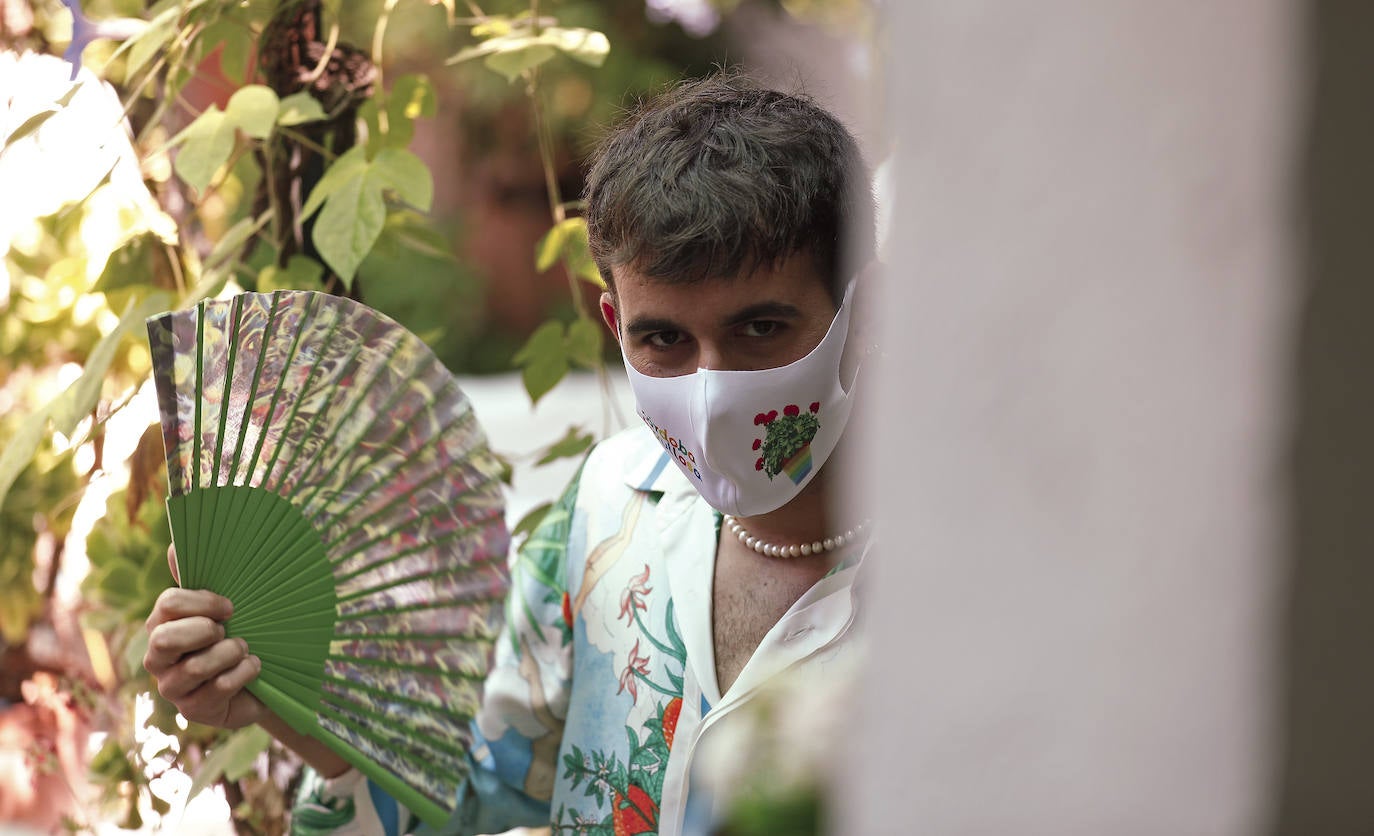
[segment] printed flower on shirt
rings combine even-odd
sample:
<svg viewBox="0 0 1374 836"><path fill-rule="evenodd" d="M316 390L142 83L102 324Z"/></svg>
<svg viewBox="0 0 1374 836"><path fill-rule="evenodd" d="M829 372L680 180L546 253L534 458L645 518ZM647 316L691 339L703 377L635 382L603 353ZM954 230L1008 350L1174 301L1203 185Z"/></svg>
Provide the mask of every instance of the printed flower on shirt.
<svg viewBox="0 0 1374 836"><path fill-rule="evenodd" d="M629 654L627 665L619 677L619 687L616 693L620 694L628 689L633 701L637 701L637 683L636 674L648 675L648 656L638 657L640 642L636 641Z"/></svg>
<svg viewBox="0 0 1374 836"><path fill-rule="evenodd" d="M647 605L643 600L652 590L647 584L650 572L649 567L646 563L643 573L631 578L621 597L620 604L620 611L616 619L624 617L628 623L633 623L635 616L634 609L647 610Z"/></svg>

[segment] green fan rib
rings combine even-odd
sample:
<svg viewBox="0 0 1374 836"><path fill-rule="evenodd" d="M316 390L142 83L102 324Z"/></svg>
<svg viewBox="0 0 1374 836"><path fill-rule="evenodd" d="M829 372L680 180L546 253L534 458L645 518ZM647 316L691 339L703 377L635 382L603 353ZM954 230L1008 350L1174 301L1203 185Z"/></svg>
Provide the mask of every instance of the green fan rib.
<svg viewBox="0 0 1374 836"><path fill-rule="evenodd" d="M194 414L193 456L192 469L192 489L198 489L200 484L202 422L202 409L203 399L196 396ZM203 352L205 329L204 324L205 314L204 301L197 306L196 377L196 392L199 396L204 391Z"/></svg>
<svg viewBox="0 0 1374 836"><path fill-rule="evenodd" d="M448 601L437 601L420 603L397 607L380 608L350 613L341 611L336 620L341 621L361 620L372 617L396 615L432 609L440 609L451 608L460 602ZM503 604L506 598L502 595L483 598L475 598L462 601L462 605L469 608L483 604Z"/></svg>
<svg viewBox="0 0 1374 836"><path fill-rule="evenodd" d="M363 727L355 720L346 715L351 713L378 726L381 730L389 731L410 743L429 751L462 761L466 756L462 750L433 736L416 737L415 728L338 694L327 694L320 711L321 715L347 727L351 732L382 747L388 756L394 760L407 762L433 778L456 787L466 775L463 771L450 771L439 764L437 758L424 757L424 752L404 752L396 745L396 741L373 729Z"/></svg>
<svg viewBox="0 0 1374 836"><path fill-rule="evenodd" d="M276 298L275 294L269 307L268 318L260 344L257 361L250 384L250 389L244 409L243 424L239 431L232 461L229 481L233 483L238 472L246 434L243 430L248 425L256 398L266 359L272 344L277 313ZM251 469L244 480L246 484L251 478Z"/></svg>
<svg viewBox="0 0 1374 836"><path fill-rule="evenodd" d="M305 473L326 445L321 444L306 462L298 468L297 462L304 445L298 444L293 447L292 455L283 469L284 473ZM306 429L300 438L316 438L317 428L322 417L327 414L333 415L332 404L332 397L326 397L324 404L314 412ZM345 360L336 367L341 370L353 367L356 359L363 347L362 341L357 341L353 345ZM338 326L344 317L340 315L332 324L328 335L320 345L317 361L325 355L324 349L332 343ZM302 389L298 402L304 399L311 391L308 385ZM339 391L343 387L331 385L329 389L331 393ZM301 483L299 476L293 483L293 489ZM317 362L312 374L319 367Z"/></svg>
<svg viewBox="0 0 1374 836"><path fill-rule="evenodd" d="M341 314L334 308L324 308L333 313L328 329L321 343L317 346L317 350L306 379L297 393L286 421L282 424L283 436L274 451L266 471L264 481L272 482L282 451L287 447L285 433L293 424L301 403L311 395L315 377L325 354L324 348L331 343L342 318ZM289 472L294 461L299 455L300 445L292 445L292 454L283 472ZM318 411L313 418L318 420ZM310 437L308 433L301 437Z"/></svg>
<svg viewBox="0 0 1374 836"><path fill-rule="evenodd" d="M275 417L281 394L285 388L281 383L285 378L295 359L300 342L306 329L297 327L287 355L282 364L278 384L274 389L266 420L270 424ZM263 446L268 434L264 432L260 432L249 463L247 481L251 482ZM307 296L305 308L302 314L303 321L307 321L312 314L317 296L311 293ZM275 291L273 309L276 310L278 301L285 296L284 291ZM269 465L264 474L264 481L270 476L271 470ZM276 449L280 450L283 442L280 438ZM290 424L288 420L283 429Z"/></svg>
<svg viewBox="0 0 1374 836"><path fill-rule="evenodd" d="M364 666L419 673L434 674L441 678L480 682L484 681L485 676L421 665L404 664L383 660L373 660L330 653L327 657L327 661L340 662Z"/></svg>
<svg viewBox="0 0 1374 836"><path fill-rule="evenodd" d="M394 692L339 678L326 676L326 683L380 697L436 715L445 717L461 727L474 719L476 715L451 710L443 704L426 702L398 694ZM324 693L326 702L330 702L335 693L326 689Z"/></svg>
<svg viewBox="0 0 1374 836"><path fill-rule="evenodd" d="M415 730L412 726L371 708L367 703L359 702L347 695L334 692L325 692L325 711L331 709L341 713L345 711L355 714L407 738L414 738ZM419 737L420 743L433 752L441 753L461 761L467 754L463 747L454 745L448 741L432 736ZM448 772L431 761L424 758L407 757L405 759L431 767L431 773L456 784L461 782L463 775ZM386 738L379 735L375 737L348 721L349 728L374 740ZM394 695L384 692L380 695L389 699Z"/></svg>
<svg viewBox="0 0 1374 836"><path fill-rule="evenodd" d="M407 502L414 493L430 486L433 482L442 480L447 475L444 470L438 469L435 473L415 485L407 492L399 492L382 506L355 522L350 528L346 529L328 541L326 545L331 552L349 537L373 523L376 519L394 511L396 507ZM478 483L463 491L453 495L450 501L456 503L489 490L492 482ZM338 519L341 515L332 515L330 522L323 526L321 531L329 531L334 519ZM429 514L410 518L406 521L432 518Z"/></svg>
<svg viewBox="0 0 1374 836"><path fill-rule="evenodd" d="M449 818L449 811L440 800L432 799L420 792L346 741L319 725L313 714L306 713L283 694L262 682L260 678L249 684L248 689L297 730L306 731L322 741L399 802L418 815L431 827L439 827ZM442 801L451 804L451 798Z"/></svg>
<svg viewBox="0 0 1374 836"><path fill-rule="evenodd" d="M224 376L215 455L212 471L212 485L219 486L219 476L223 455L223 445L229 415L234 372L240 340L232 337L229 341L229 351ZM236 336L241 315L243 295L233 297L231 308L231 324L228 331L231 337Z"/></svg>
<svg viewBox="0 0 1374 836"><path fill-rule="evenodd" d="M259 677L312 716L320 704L324 666L333 632L337 604L332 596L332 578L322 543L299 511L287 501L258 487L230 486L209 487L167 500L174 540L181 544L190 542L185 524L195 519L217 519L207 507L224 506L241 510L242 505L264 500L271 505L270 517L287 520L288 537L293 541L313 539L313 545L285 555L270 547L247 552L242 548L252 537L240 527L223 527L208 532L209 545L200 552L178 546L185 566L205 565L204 587L223 595L234 603L235 612L225 625L226 636L243 638L263 662L263 672ZM272 567L287 563L305 567L293 573L308 580L294 587L280 584L269 586L272 596L244 598L241 586L228 584L231 574L250 585L258 567ZM296 589L306 586L326 585L331 595L300 601ZM289 656L274 654L267 645L279 640L291 640L296 648ZM254 624L262 612L289 613L277 625ZM308 733L313 725L298 729Z"/></svg>
<svg viewBox="0 0 1374 836"><path fill-rule="evenodd" d="M395 552L349 572L340 574L336 577L341 583L410 555L424 553L428 548L446 543L489 528L500 515L493 514L439 535L407 549ZM350 551L331 559L331 564L336 570L350 558L365 555L368 549L384 543L387 539L395 537L402 529L388 532L356 546ZM464 568L475 568L483 566L493 561L494 557L489 555L480 560L469 564ZM428 517L415 519L428 521Z"/></svg>
<svg viewBox="0 0 1374 836"><path fill-rule="evenodd" d="M324 468L309 495L298 502L301 507L310 508L329 478L333 476L345 459L347 448L337 442L340 430L347 425L361 404L367 400L366 393L382 376L401 347L403 340L398 338L391 346L382 362L378 363L367 383L359 388L359 396L353 400L345 414L335 423L330 435L320 449L320 457L328 450L335 450L335 456ZM351 448L373 428L379 419L388 414L405 391L405 386L396 386L382 405L373 411L372 417L347 446ZM432 353L428 361L433 362Z"/></svg>
<svg viewBox="0 0 1374 836"><path fill-rule="evenodd" d="M449 430L459 426L463 421L472 419L473 413L469 409L456 416L450 422L429 435L423 443L408 454L409 461L438 444ZM376 463L377 455L395 450L395 442L397 438L410 430L410 425L399 422L396 428L355 470L359 472ZM327 531L334 521L346 518L358 504L371 496L371 491L361 491L343 508L327 515L327 524L321 529ZM415 486L415 489L427 485L436 478L442 478L448 474L449 468L436 467L434 473ZM401 493L393 496L382 508L392 508L397 500L408 498L408 494ZM435 401L455 385L450 379L436 394ZM484 446L472 448L471 454L476 455L486 454L488 448Z"/></svg>

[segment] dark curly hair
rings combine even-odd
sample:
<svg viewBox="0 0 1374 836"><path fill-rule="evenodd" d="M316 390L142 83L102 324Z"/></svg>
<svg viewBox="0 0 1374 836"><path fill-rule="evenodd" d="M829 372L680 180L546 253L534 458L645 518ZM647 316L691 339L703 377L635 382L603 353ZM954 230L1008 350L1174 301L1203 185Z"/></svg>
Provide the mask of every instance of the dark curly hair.
<svg viewBox="0 0 1374 836"><path fill-rule="evenodd" d="M873 201L867 171L854 138L838 120L807 97L769 90L736 73L724 73L679 84L638 106L605 138L591 159L584 193L591 253L613 293L611 267L628 266L648 277L668 282L690 282L747 275L764 265L774 266L798 252L808 251L837 301L850 274L867 263L874 253Z"/></svg>

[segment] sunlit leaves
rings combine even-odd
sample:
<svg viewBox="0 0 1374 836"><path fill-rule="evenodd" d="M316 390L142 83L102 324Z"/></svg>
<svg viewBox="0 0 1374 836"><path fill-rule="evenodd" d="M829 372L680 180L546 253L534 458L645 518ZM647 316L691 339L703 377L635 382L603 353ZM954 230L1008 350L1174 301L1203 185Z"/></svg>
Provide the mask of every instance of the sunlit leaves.
<svg viewBox="0 0 1374 836"><path fill-rule="evenodd" d="M323 289L322 281L324 269L320 263L304 255L295 254L290 257L285 268L274 265L267 266L258 274L257 291L265 293L277 290L310 290L319 291Z"/></svg>
<svg viewBox="0 0 1374 836"><path fill-rule="evenodd" d="M345 283L350 283L358 267L375 242L383 227L386 215L385 202L380 188L371 188L365 174L346 181L325 203L314 226L313 241L326 262Z"/></svg>
<svg viewBox="0 0 1374 836"><path fill-rule="evenodd" d="M536 268L542 272L549 270L557 261L562 260L570 274L603 289L606 285L589 251L587 226L583 217L567 218L550 229L536 246Z"/></svg>
<svg viewBox="0 0 1374 836"><path fill-rule="evenodd" d="M591 447L595 440L594 436L577 426L571 426L563 437L548 447L537 461L536 465L545 465L562 458L568 458L579 456Z"/></svg>
<svg viewBox="0 0 1374 836"><path fill-rule="evenodd" d="M264 139L269 135L278 118L279 100L274 90L262 85L248 85L237 90L228 101L225 114L226 120L249 136L258 139Z"/></svg>
<svg viewBox="0 0 1374 836"><path fill-rule="evenodd" d="M277 124L284 126L293 126L326 118L326 114L321 104L308 91L302 91L290 95L280 100L277 118Z"/></svg>
<svg viewBox="0 0 1374 836"><path fill-rule="evenodd" d="M178 175L191 187L198 192L203 192L221 166L228 160L234 145L234 129L218 106L213 104L193 121L176 139L184 145L175 157L173 166Z"/></svg>
<svg viewBox="0 0 1374 836"><path fill-rule="evenodd" d="M323 259L345 283L350 283L358 267L376 242L386 220L385 192L391 191L401 200L425 211L429 209L433 196L433 180L429 170L417 156L405 149L388 147L369 160L363 147L356 146L338 158L316 185L302 210L302 217L308 217L318 210L312 238Z"/></svg>
<svg viewBox="0 0 1374 836"><path fill-rule="evenodd" d="M257 725L251 725L231 733L222 741L214 745L210 753L200 765L188 793L188 800L195 797L199 792L224 778L234 782L250 772L258 757L267 747L272 739L269 733Z"/></svg>
<svg viewBox="0 0 1374 836"><path fill-rule="evenodd" d="M580 318L567 327L557 321L546 322L535 331L512 360L521 368L523 384L535 404L565 376L573 364L591 368L599 364L600 336L598 327L588 319Z"/></svg>
<svg viewBox="0 0 1374 836"><path fill-rule="evenodd" d="M253 139L268 139L276 125L290 126L324 118L325 114L318 102L304 92L280 100L274 91L264 85L248 85L239 89L231 96L224 110L213 104L199 116L168 144L181 146L174 162L174 168L184 181L199 192L205 189L233 152L236 130Z"/></svg>
<svg viewBox="0 0 1374 836"><path fill-rule="evenodd" d="M550 26L535 27L529 17L510 18L494 15L472 30L473 34L484 39L479 43L465 48L450 58L446 63L454 64L482 57L486 66L513 81L526 71L547 62L560 52L580 62L593 66L601 66L609 52L609 41L603 33L585 28Z"/></svg>
<svg viewBox="0 0 1374 836"><path fill-rule="evenodd" d="M57 430L67 436L71 436L80 420L93 411L98 401L104 380L120 344L127 334L140 334L145 318L171 307L171 295L164 292L154 292L137 302L131 301L116 327L101 339L87 358L81 376L69 386L65 392L54 401L50 415Z"/></svg>

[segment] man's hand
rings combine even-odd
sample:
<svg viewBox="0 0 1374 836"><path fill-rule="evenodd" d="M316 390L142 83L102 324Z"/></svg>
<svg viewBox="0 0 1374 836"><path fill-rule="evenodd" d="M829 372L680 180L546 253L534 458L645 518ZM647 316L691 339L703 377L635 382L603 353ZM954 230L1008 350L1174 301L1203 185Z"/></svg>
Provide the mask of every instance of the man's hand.
<svg viewBox="0 0 1374 836"><path fill-rule="evenodd" d="M243 688L261 671L261 659L250 654L246 643L240 638L226 639L222 622L232 615L232 604L226 599L208 591L169 588L160 595L146 623L150 641L143 665L157 681L159 693L175 705L187 720L225 728L237 728L260 721L266 712L261 702ZM168 557L174 576L177 572L174 551L169 546Z"/></svg>

